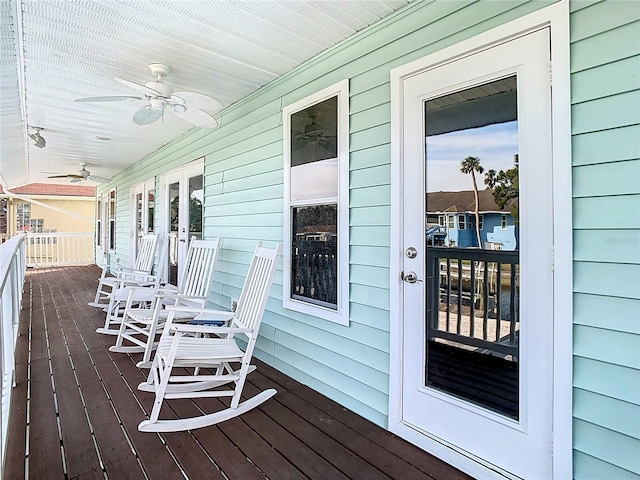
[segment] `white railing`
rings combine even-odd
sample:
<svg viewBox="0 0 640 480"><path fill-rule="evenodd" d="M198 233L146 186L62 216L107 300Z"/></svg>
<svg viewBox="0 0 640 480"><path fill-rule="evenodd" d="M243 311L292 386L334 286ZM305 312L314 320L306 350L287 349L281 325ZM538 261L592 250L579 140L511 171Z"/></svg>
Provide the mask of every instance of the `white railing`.
<svg viewBox="0 0 640 480"><path fill-rule="evenodd" d="M0 369L2 376L2 394L0 412L1 427L0 438L0 472L3 471L5 457L12 389L14 381L15 355L15 348L18 330L19 317L22 304L22 294L26 268L25 257L25 235L21 234L13 237L0 245Z"/></svg>
<svg viewBox="0 0 640 480"><path fill-rule="evenodd" d="M94 235L92 232L80 233L32 233L28 232L26 238L26 262L28 267L47 266L79 265L95 264Z"/></svg>

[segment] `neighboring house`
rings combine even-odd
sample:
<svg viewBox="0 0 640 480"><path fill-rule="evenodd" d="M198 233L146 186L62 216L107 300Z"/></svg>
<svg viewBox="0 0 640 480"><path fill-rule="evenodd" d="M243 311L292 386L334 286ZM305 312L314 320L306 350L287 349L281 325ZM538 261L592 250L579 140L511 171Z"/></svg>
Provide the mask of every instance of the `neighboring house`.
<svg viewBox="0 0 640 480"><path fill-rule="evenodd" d="M285 242L284 266L275 279L255 356L352 410L479 478L640 478L640 184L640 3L635 1L571 2L457 2L434 0L414 3L323 53L222 112L221 128L204 134L197 128L98 187L104 224L100 236L116 257L128 263L134 232L149 229L187 241L192 224L203 225L204 237L222 236L224 250L209 298L212 303L228 306L238 296L255 241ZM520 174L520 256L523 290L519 292L520 324L512 408L506 415L431 387L425 326L425 139L456 130L518 122ZM202 223L170 214L175 198L189 206L189 194L202 205ZM469 200L453 213L458 235L469 231ZM301 263L300 252L304 250L315 263ZM486 212L483 231L490 230Z"/></svg>
<svg viewBox="0 0 640 480"><path fill-rule="evenodd" d="M20 232L45 233L70 232L93 232L95 216L95 187L87 186L44 184L35 183L14 188L7 192L3 192L0 186L0 195L6 203L7 213L6 232L10 237ZM83 217L90 221L79 220L78 216Z"/></svg>
<svg viewBox="0 0 640 480"><path fill-rule="evenodd" d="M427 192L427 225L437 224L444 228L437 230L444 234L440 241L447 246L470 247L478 247L475 225L475 203L473 191L461 191L457 192ZM496 204L491 191L487 189L479 191L479 229L483 248L488 248L504 250L515 250L517 243L517 233L515 221L509 209L509 204L503 210Z"/></svg>

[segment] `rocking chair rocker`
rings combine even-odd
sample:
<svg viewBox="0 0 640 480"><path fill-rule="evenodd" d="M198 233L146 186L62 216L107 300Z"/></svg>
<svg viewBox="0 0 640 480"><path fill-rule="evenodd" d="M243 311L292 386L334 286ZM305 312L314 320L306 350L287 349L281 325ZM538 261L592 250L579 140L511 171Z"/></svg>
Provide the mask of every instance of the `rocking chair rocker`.
<svg viewBox="0 0 640 480"><path fill-rule="evenodd" d="M215 264L220 248L221 241L218 237L214 240L198 240L194 238L190 242L188 250L185 269L179 282L178 289L156 289L152 292L143 288L127 288L128 296L115 345L109 348L110 351L120 353L143 353L143 358L137 365L141 368L149 368L151 364L151 354L158 344L156 340L156 334L161 332L169 313L166 306L178 306L203 307L206 301L215 268ZM152 300L146 308L135 308L135 303L142 303ZM134 345L124 345L125 340Z"/></svg>
<svg viewBox="0 0 640 480"><path fill-rule="evenodd" d="M245 401L239 402L247 374L256 369L250 363L276 268L276 261L280 254L281 244L273 249L266 248L259 242L250 265L235 313L231 312L174 306L167 307L169 313L147 381L139 384L138 389L155 393L155 400L149 419L139 423L138 430L145 432L168 432L188 430L212 425L240 415L258 406L276 393L276 389L268 389ZM205 397L230 397L229 407L220 411L191 418L167 420L159 419L160 410L165 399L185 398L200 398ZM173 324L175 314L190 314L196 322ZM242 350L235 341L238 334L246 335L246 347ZM184 367L193 369L193 375L184 375ZM228 320L228 326L212 326L207 324L223 323ZM176 375L172 371L174 367L180 371ZM212 370L203 374L203 368ZM239 364L235 369L231 364Z"/></svg>

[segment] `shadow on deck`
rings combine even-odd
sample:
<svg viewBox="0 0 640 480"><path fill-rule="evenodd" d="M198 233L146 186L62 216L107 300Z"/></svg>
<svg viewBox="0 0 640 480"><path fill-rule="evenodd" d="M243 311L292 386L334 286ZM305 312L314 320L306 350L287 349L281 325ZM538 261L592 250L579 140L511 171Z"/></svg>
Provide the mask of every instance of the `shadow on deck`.
<svg viewBox="0 0 640 480"><path fill-rule="evenodd" d="M68 267L29 270L26 278L16 358L16 385L13 394L4 479L183 479L377 479L461 479L470 477L257 360L258 370L248 376L247 394L274 387L279 391L274 398L242 416L217 425L192 431L164 434L140 433L136 426L151 410L152 394L137 391L136 385L146 377L136 366L137 356L112 353L107 350L115 338L96 334L95 329L104 323L103 312L86 304L93 299L100 271L97 267ZM207 403L216 399L170 400L171 412L163 410L163 415L190 416L200 408L209 410Z"/></svg>

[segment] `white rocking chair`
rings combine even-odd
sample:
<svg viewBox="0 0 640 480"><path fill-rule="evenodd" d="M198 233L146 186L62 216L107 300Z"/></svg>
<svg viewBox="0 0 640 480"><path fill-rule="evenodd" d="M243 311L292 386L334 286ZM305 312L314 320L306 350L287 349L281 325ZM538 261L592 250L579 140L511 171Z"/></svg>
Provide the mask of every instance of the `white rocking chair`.
<svg viewBox="0 0 640 480"><path fill-rule="evenodd" d="M198 240L194 238L189 245L184 272L179 282L178 289L156 289L152 303L146 308L135 307L136 304L148 302L150 297L150 292L146 289L134 288L127 288L128 296L115 345L109 348L110 351L120 353L143 353L143 358L137 365L141 368L149 368L151 364L151 354L158 344L156 340L157 333L161 332L169 313L166 308L168 305L177 306L204 307L209 291L221 242L219 238L210 241ZM133 344L125 345L125 340Z"/></svg>
<svg viewBox="0 0 640 480"><path fill-rule="evenodd" d="M120 267L115 276L109 278L107 275L109 268L108 264L103 265L94 301L87 304L90 306L104 308L108 306L110 293L116 288L127 284L133 285L145 282L154 281L151 274L154 264L154 257L158 238L158 234L146 234L139 239L136 259L134 266L130 268Z"/></svg>
<svg viewBox="0 0 640 480"><path fill-rule="evenodd" d="M97 328L96 333L111 335L117 336L119 332L120 326L131 288L137 288L137 292L135 297L132 301L130 307L147 308L152 308L153 302L160 286L167 265L169 242L168 237L163 241L158 260L158 266L154 274L147 277L147 281L139 281L135 283L128 281L124 281L118 286L114 286L108 296L109 302L105 310L106 314L104 327Z"/></svg>
<svg viewBox="0 0 640 480"><path fill-rule="evenodd" d="M257 368L250 363L276 268L276 261L280 254L281 244L273 249L266 248L259 242L250 265L235 313L182 307L166 307L170 314L161 336L158 348L147 381L139 384L138 389L155 393L155 400L149 419L139 423L138 430L145 432L168 432L188 430L212 425L240 415L256 407L277 393L275 389L268 389L247 400L240 402L246 375ZM187 398L200 398L204 397L230 397L229 407L213 413L190 418L166 420L158 419L164 399ZM195 324L173 323L173 317L178 314L189 314L196 319ZM236 334L245 334L247 346L242 350L236 342ZM194 375L185 375L183 367L194 369ZM223 323L227 320L229 326L212 326L205 323ZM210 368L213 373L203 373L203 368ZM174 366L180 370L178 374L171 373Z"/></svg>

